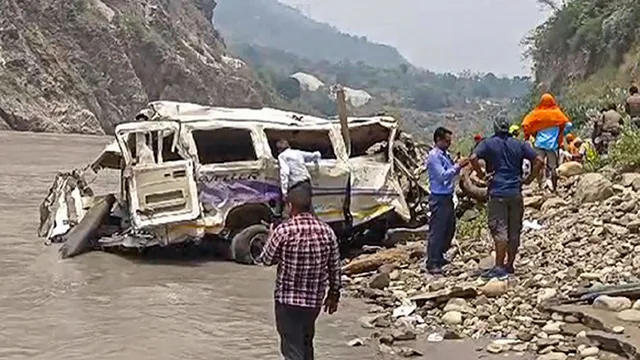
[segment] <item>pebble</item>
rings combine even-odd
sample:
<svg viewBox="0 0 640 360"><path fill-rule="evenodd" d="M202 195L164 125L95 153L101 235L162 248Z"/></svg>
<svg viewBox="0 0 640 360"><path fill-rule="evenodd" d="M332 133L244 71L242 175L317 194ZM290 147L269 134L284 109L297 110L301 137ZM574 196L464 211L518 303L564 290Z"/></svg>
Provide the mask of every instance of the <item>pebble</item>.
<svg viewBox="0 0 640 360"><path fill-rule="evenodd" d="M474 309L470 308L466 301L466 300L459 298L453 298L448 301L443 310L445 313L453 311L456 311L462 313L471 313Z"/></svg>
<svg viewBox="0 0 640 360"><path fill-rule="evenodd" d="M444 324L451 325L458 325L462 324L462 313L461 313L457 311L446 312L442 317L442 320Z"/></svg>
<svg viewBox="0 0 640 360"><path fill-rule="evenodd" d="M501 281L493 280L490 281L481 288L480 291L482 294L490 298L499 297L503 295L507 292L507 285L506 281Z"/></svg>
<svg viewBox="0 0 640 360"><path fill-rule="evenodd" d="M369 287L373 289L377 289L382 290L389 286L391 281L390 277L388 273L381 273L374 275L374 276L369 283Z"/></svg>
<svg viewBox="0 0 640 360"><path fill-rule="evenodd" d="M490 343L486 348L487 352L494 354L496 354L500 353L504 351L504 349L503 345L494 343Z"/></svg>
<svg viewBox="0 0 640 360"><path fill-rule="evenodd" d="M565 360L567 359L567 355L563 353L553 352L550 353L538 356L537 359L538 360Z"/></svg>
<svg viewBox="0 0 640 360"><path fill-rule="evenodd" d="M544 326L543 325L542 331L550 335L557 334L559 334L561 331L561 324L559 323L550 323Z"/></svg>
<svg viewBox="0 0 640 360"><path fill-rule="evenodd" d="M612 330L613 333L620 334L624 333L625 329L623 326L614 326Z"/></svg>
<svg viewBox="0 0 640 360"><path fill-rule="evenodd" d="M347 345L351 347L357 347L362 346L364 345L364 341L361 339L359 337L348 342Z"/></svg>
<svg viewBox="0 0 640 360"><path fill-rule="evenodd" d="M599 348L595 347L589 347L579 351L579 353L582 357L586 357L595 356L600 352Z"/></svg>

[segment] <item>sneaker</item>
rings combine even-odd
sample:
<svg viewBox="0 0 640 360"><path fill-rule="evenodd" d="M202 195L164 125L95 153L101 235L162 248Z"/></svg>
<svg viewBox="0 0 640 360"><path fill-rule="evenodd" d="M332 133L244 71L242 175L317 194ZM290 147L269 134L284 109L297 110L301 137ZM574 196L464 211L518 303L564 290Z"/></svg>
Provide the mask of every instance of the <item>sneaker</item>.
<svg viewBox="0 0 640 360"><path fill-rule="evenodd" d="M442 275L443 273L443 269L440 267L428 267L427 270L431 275Z"/></svg>
<svg viewBox="0 0 640 360"><path fill-rule="evenodd" d="M500 267L495 267L491 269L482 274L481 277L484 279L489 279L496 278L499 280L503 280L507 278L508 278L509 274L504 268Z"/></svg>

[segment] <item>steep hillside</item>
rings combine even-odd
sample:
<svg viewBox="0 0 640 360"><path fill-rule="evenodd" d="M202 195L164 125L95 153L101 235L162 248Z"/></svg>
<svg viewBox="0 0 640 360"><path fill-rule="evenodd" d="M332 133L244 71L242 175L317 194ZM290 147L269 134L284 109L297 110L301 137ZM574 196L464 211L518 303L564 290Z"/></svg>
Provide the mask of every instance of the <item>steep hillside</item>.
<svg viewBox="0 0 640 360"><path fill-rule="evenodd" d="M528 49L527 54L533 59L536 81L542 89L548 89L561 96L566 106L580 122L584 117L584 110L591 107L598 107L608 101L620 101L624 98L626 91L630 84L639 80L640 46L638 27L640 20L640 3L636 0L568 0L558 7L547 21L533 31L527 41Z"/></svg>
<svg viewBox="0 0 640 360"><path fill-rule="evenodd" d="M214 16L214 24L230 42L243 43L270 47L281 50L285 50L299 56L315 61L325 60L335 62L346 60L353 62L361 61L375 66L386 67L396 67L401 64L408 63L394 47L370 42L364 37L354 36L342 33L332 26L312 20L304 15L299 11L275 0L220 0Z"/></svg>
<svg viewBox="0 0 640 360"><path fill-rule="evenodd" d="M100 133L113 131L114 125L132 117L147 101L160 99L185 101L234 106L261 106L270 96L247 69L233 67L225 56L226 49L221 38L210 23L216 4L214 0L146 0L140 1L118 0L45 0L36 1L3 0L0 4L0 128L37 131Z"/></svg>

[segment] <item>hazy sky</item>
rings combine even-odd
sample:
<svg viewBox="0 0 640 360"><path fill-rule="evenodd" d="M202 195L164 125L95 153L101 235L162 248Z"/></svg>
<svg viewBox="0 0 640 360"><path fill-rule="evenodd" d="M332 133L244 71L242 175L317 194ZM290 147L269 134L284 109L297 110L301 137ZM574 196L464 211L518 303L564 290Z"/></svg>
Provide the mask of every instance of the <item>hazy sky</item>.
<svg viewBox="0 0 640 360"><path fill-rule="evenodd" d="M543 21L547 15L537 4L536 0L354 0L279 0L284 3L295 6L314 19L332 24L342 31L365 36L374 41L393 45L414 64L439 72L458 72L465 69L511 75L529 73L529 65L523 61L521 41L527 32Z"/></svg>

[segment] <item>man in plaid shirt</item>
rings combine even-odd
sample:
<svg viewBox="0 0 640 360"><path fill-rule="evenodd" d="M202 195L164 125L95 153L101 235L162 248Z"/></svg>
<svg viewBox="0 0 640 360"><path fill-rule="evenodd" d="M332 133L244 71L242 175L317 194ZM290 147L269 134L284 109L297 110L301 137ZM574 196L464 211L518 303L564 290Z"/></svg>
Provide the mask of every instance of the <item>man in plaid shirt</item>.
<svg viewBox="0 0 640 360"><path fill-rule="evenodd" d="M269 266L277 264L277 276L275 290L275 311L276 325L280 338L280 345L282 354L286 360L314 360L313 340L315 332L315 322L323 305L326 312L332 314L337 310L340 293L340 258L336 235L330 227L316 218L311 212L311 194L304 187L291 189L287 197L287 202L291 208L291 217L271 231L260 260L263 264Z"/></svg>

